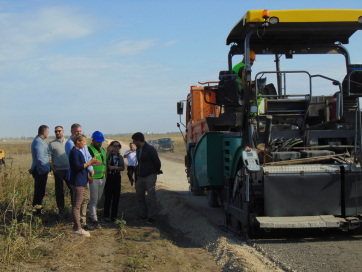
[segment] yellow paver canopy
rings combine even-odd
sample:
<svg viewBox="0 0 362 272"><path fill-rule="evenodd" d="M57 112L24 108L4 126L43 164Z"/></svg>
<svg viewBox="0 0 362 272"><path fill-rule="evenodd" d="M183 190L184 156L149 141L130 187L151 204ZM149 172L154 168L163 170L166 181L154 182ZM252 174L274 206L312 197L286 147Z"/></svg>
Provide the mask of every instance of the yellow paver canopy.
<svg viewBox="0 0 362 272"><path fill-rule="evenodd" d="M251 48L278 48L279 45L294 45L298 46L307 45L331 45L337 43L348 44L349 38L356 31L362 29L362 10L326 9L313 9L309 10L282 10L270 11L270 18L274 17L278 19L278 23L270 24L266 27L262 26L264 20L262 17L263 10L256 10L248 11L234 27L228 36L226 41L227 45L233 43L242 44L246 36L250 31L255 31L250 40Z"/></svg>

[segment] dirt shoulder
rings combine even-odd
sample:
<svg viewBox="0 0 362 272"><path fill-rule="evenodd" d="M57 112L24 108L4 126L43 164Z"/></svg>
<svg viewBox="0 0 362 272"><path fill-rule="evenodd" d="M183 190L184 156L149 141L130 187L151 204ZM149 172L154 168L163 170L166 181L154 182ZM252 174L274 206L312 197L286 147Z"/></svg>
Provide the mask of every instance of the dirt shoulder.
<svg viewBox="0 0 362 272"><path fill-rule="evenodd" d="M35 237L29 246L29 250L17 258L17 262L11 267L7 267L5 271L68 271L74 269L82 271L249 271L281 271L275 264L258 252L252 247L222 230L219 223L209 219L220 218L220 209L214 211L205 207L197 206L203 200L192 197L188 194L188 187L183 164L178 158L169 159L161 155L164 174L159 176L157 192L160 208L160 214L153 224L137 220L137 204L134 188L130 186L125 171L122 175L122 188L119 218L126 221L126 225L121 229L118 224L101 221L102 228L91 232L91 238L76 237L72 232L72 223L69 204L68 211L65 217L59 218L50 207L45 208L46 214L41 217L46 227L41 236ZM50 176L45 203L50 203L50 199L54 198L53 189L54 183ZM25 157L21 156L13 161L15 165ZM101 219L103 212L102 207L98 212Z"/></svg>
<svg viewBox="0 0 362 272"><path fill-rule="evenodd" d="M198 246L179 231L174 230L169 224L166 216L160 216L156 222L151 225L143 221L135 220L137 214L136 209L137 205L134 188L127 184L123 189L120 205L123 218L127 223L123 230L123 239L119 227L116 223L101 222L102 229L91 231L91 238L83 238L74 236L71 231L72 225L70 215L63 220L58 220L57 224L48 226L49 237L37 238L34 242L28 256L26 256L13 267L8 269L15 271L68 271L74 269L82 271L222 271L221 267L217 265L208 251ZM124 178L123 183L128 183Z"/></svg>

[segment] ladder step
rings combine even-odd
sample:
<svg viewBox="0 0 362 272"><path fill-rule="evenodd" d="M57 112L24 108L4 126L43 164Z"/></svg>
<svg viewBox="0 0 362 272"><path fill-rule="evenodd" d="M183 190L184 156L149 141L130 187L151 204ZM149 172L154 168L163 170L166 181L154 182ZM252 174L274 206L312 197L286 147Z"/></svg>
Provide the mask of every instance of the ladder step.
<svg viewBox="0 0 362 272"><path fill-rule="evenodd" d="M260 228L318 228L337 228L340 226L340 222L337 218L332 215L322 215L320 216L307 216L285 217L256 217L256 219L260 224Z"/></svg>

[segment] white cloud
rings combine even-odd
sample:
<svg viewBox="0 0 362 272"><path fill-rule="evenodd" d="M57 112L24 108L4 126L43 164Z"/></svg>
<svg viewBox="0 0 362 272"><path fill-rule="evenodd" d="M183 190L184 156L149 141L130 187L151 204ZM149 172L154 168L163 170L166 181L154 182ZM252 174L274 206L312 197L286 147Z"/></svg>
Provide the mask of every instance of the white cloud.
<svg viewBox="0 0 362 272"><path fill-rule="evenodd" d="M172 40L165 42L163 45L164 48L170 47L180 42L178 41L180 40Z"/></svg>
<svg viewBox="0 0 362 272"><path fill-rule="evenodd" d="M0 45L0 60L16 60L30 57L37 51L40 46L46 43L60 42L65 40L82 38L92 33L92 25L91 20L77 14L68 8L60 7L54 7L50 8L43 8L34 13L0 13L0 35L2 42Z"/></svg>
<svg viewBox="0 0 362 272"><path fill-rule="evenodd" d="M57 72L62 72L76 70L89 70L100 69L98 70L112 68L113 64L102 61L98 61L91 58L85 57L65 57L59 56L57 57L53 57L49 59L44 60L50 70Z"/></svg>
<svg viewBox="0 0 362 272"><path fill-rule="evenodd" d="M145 40L135 41L130 40L120 41L112 44L108 46L103 50L102 49L102 54L106 55L121 56L133 56L138 55L143 53L149 49L155 46L157 40L153 39L143 39Z"/></svg>

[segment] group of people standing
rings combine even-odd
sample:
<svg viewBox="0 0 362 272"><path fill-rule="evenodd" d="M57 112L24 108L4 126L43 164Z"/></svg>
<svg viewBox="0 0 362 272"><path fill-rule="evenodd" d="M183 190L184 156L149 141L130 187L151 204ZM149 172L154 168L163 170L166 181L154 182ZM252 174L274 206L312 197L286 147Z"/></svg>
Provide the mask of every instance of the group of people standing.
<svg viewBox="0 0 362 272"><path fill-rule="evenodd" d="M54 131L56 138L47 145L44 140L49 136L49 127L45 125L39 127L38 134L34 139L31 146L32 156L32 165L29 171L34 179L34 191L33 206L37 215L42 213L42 201L45 195L46 185L49 171L53 171L55 182L55 192L59 215L65 212L64 196L64 181L70 191L74 223L73 228L74 234L81 236L90 237L89 231L92 227L87 224L87 218L94 228L101 228L97 213L97 206L104 192L104 221L109 222L117 220L118 210L121 188L121 171L125 170L125 164L123 158L127 158L127 174L132 186L135 184L137 201L139 205L140 218L153 223L156 212L156 195L155 190L157 174L161 173L161 163L156 150L146 142L143 134L139 132L132 135L133 141L130 145L130 149L125 152L123 157L120 153L121 143L117 141L112 141L105 151L101 144L105 141L104 135L99 131L95 131L92 135L92 143L87 147L86 136L82 134L82 126L74 123L71 127L71 137L66 141L64 137L64 130L62 126L56 126ZM149 199L149 207L146 203L146 192Z"/></svg>

